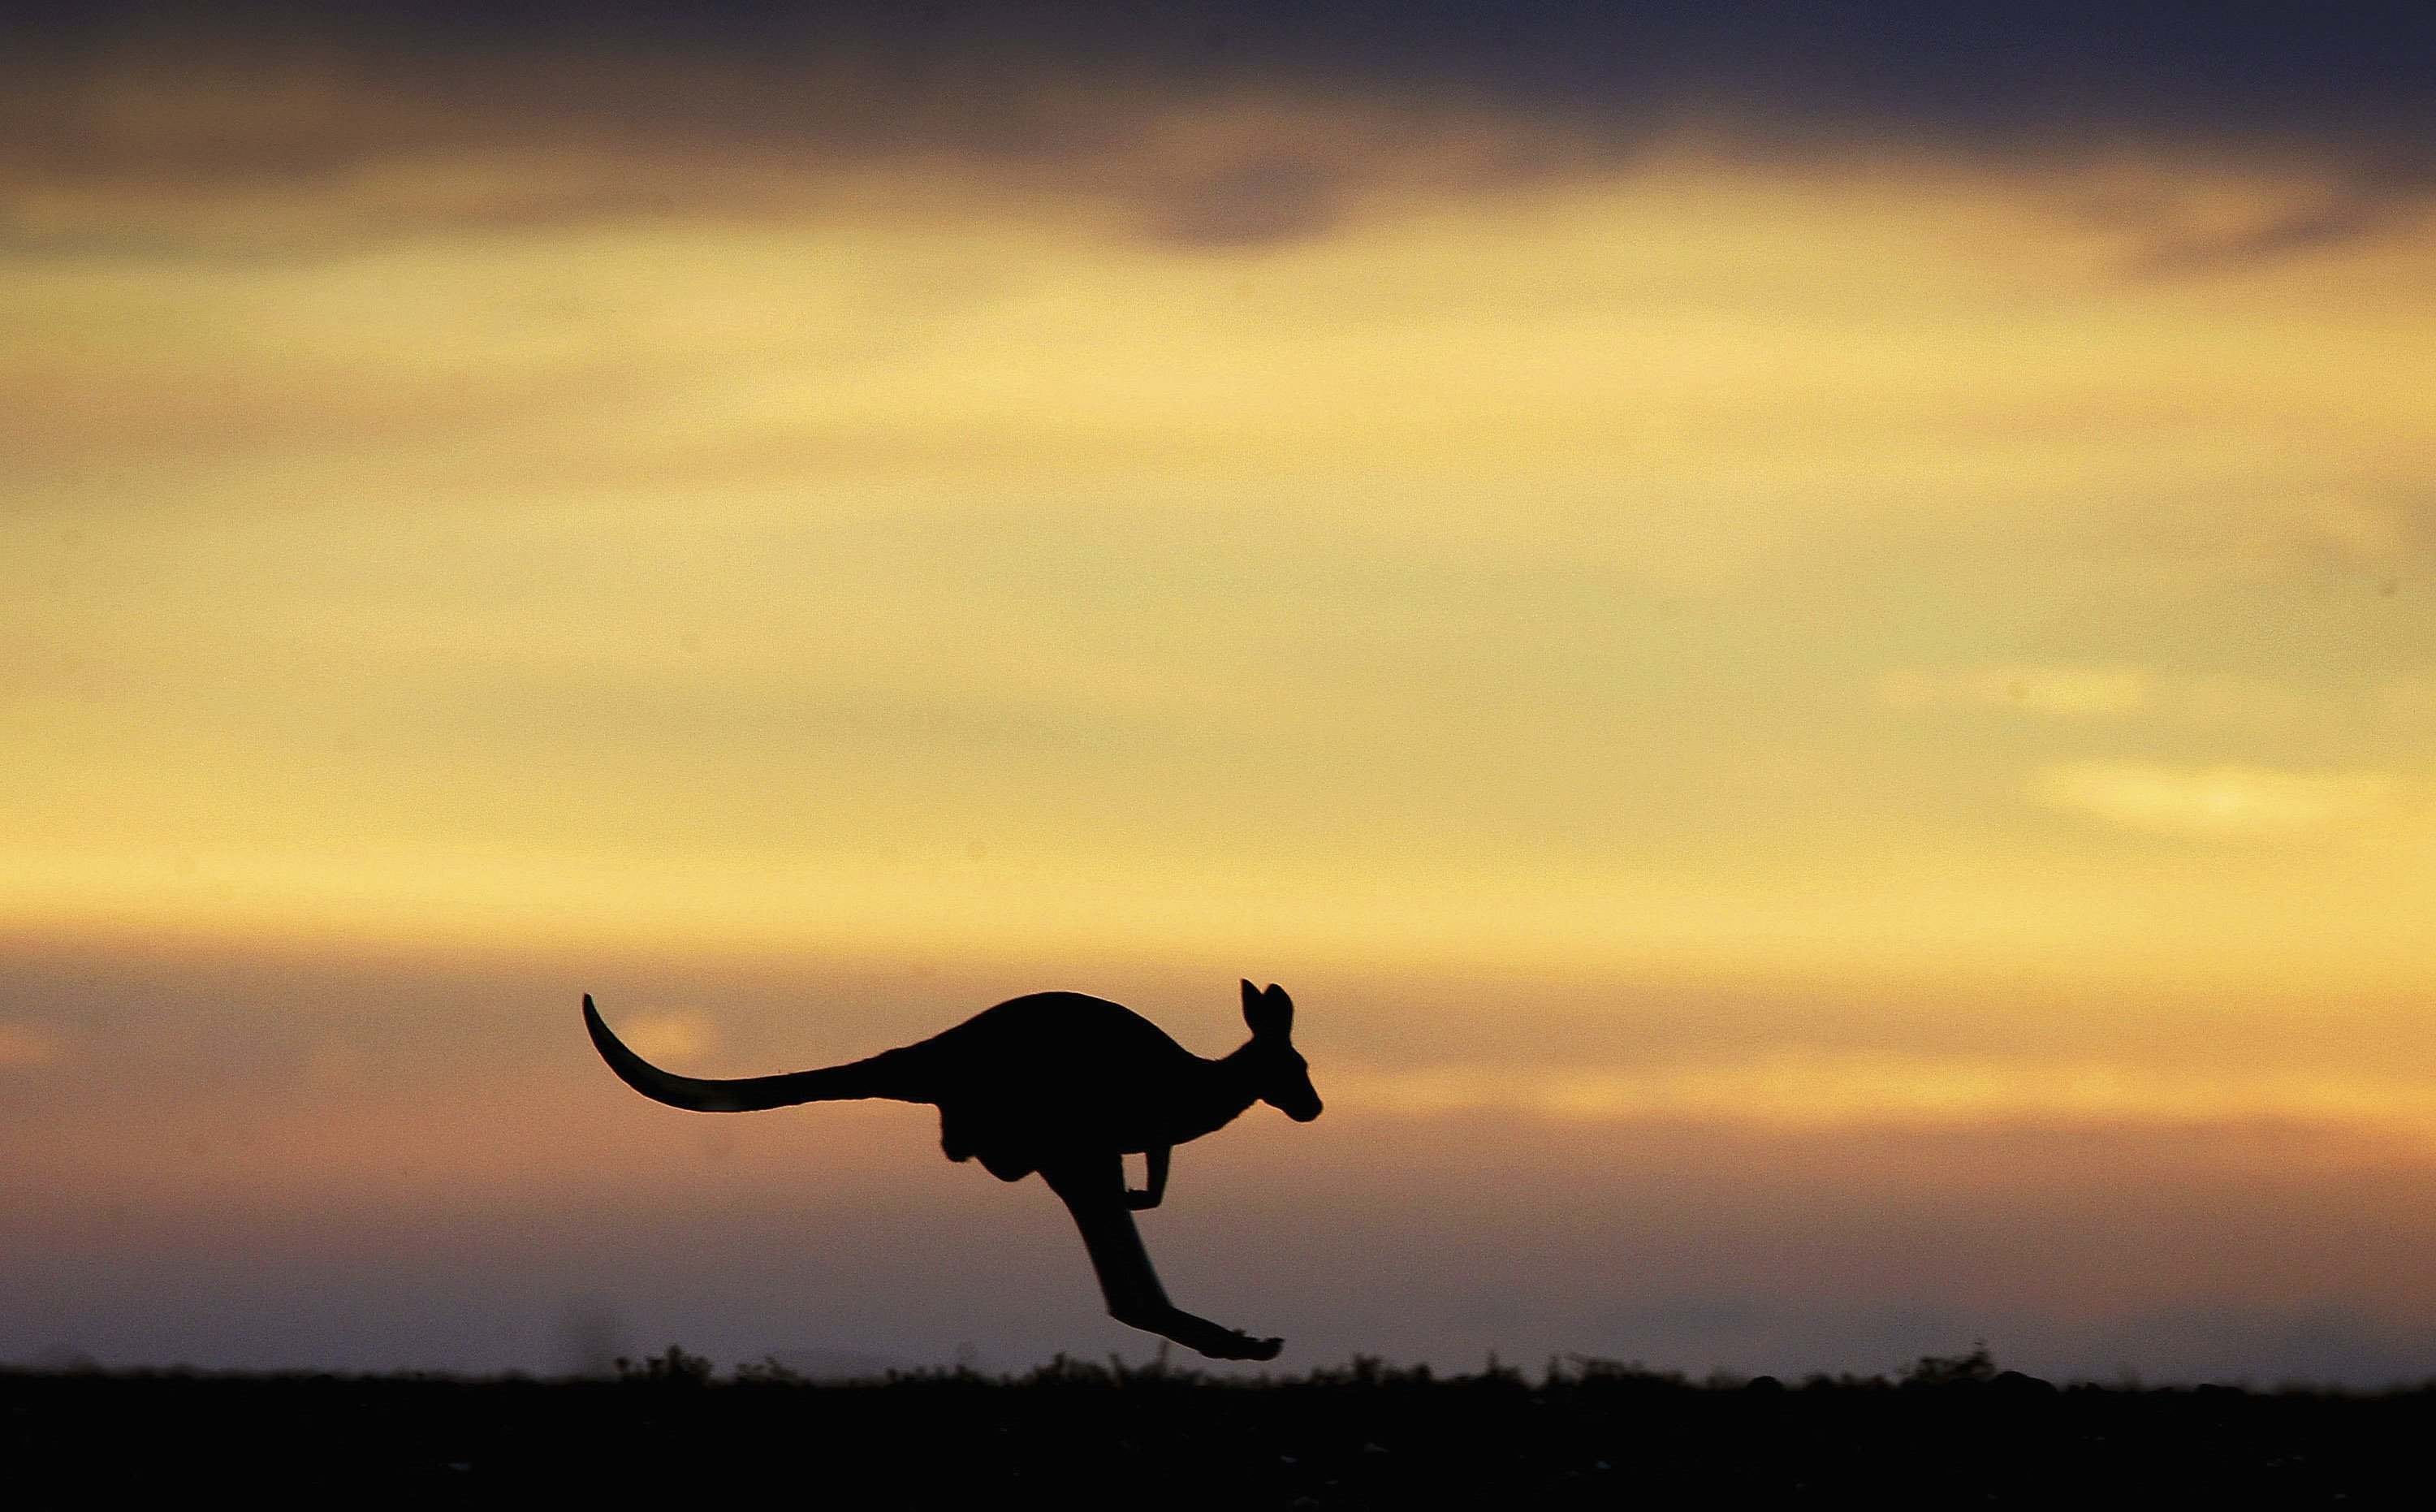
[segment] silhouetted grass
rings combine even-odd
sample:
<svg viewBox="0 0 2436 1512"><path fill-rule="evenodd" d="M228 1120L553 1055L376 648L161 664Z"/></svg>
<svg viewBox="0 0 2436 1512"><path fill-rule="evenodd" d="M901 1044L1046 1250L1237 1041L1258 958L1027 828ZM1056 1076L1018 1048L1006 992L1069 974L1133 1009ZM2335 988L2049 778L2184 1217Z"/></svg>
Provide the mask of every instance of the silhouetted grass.
<svg viewBox="0 0 2436 1512"><path fill-rule="evenodd" d="M0 1372L0 1496L19 1506L67 1506L212 1491L263 1503L608 1504L732 1499L839 1506L995 1505L1023 1495L1068 1505L1345 1507L1659 1505L1861 1501L1886 1505L2426 1503L2427 1443L2436 1438L2436 1388L2367 1394L2049 1384L1996 1368L1984 1352L1923 1361L1905 1377L1694 1382L1613 1362L1568 1358L1535 1378L1506 1365L1449 1377L1363 1359L1299 1377L1222 1378L1162 1363L1137 1367L1064 1360L1005 1381L961 1370L904 1374L873 1383L812 1384L768 1362L716 1380L706 1360L674 1348L609 1381Z"/></svg>

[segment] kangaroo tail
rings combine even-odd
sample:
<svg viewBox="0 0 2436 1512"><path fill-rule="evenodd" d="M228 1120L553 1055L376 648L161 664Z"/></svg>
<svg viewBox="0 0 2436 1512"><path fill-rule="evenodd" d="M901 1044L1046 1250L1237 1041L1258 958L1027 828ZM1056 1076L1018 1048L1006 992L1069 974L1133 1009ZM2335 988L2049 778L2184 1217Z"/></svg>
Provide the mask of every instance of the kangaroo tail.
<svg viewBox="0 0 2436 1512"><path fill-rule="evenodd" d="M592 1042L613 1071L627 1085L647 1097L674 1107L702 1112L753 1111L817 1101L879 1097L916 1102L928 1100L914 1094L899 1051L890 1051L862 1061L798 1072L740 1079L703 1079L678 1075L657 1068L631 1050L609 1030L587 993L583 999L583 1016Z"/></svg>

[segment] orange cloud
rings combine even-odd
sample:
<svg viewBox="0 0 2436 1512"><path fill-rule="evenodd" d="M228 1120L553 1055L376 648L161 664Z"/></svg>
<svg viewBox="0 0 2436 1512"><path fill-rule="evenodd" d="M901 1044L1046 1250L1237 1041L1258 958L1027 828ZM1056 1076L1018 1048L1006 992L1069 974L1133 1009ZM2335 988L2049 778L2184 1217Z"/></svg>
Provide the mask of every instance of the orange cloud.
<svg viewBox="0 0 2436 1512"><path fill-rule="evenodd" d="M2235 765L2183 769L2154 763L2100 761L2060 764L2041 772L2033 791L2040 801L2054 808L2089 815L2124 826L2166 835L2229 841L2297 841L2365 827L2393 814L2398 784L2383 773L2298 773Z"/></svg>

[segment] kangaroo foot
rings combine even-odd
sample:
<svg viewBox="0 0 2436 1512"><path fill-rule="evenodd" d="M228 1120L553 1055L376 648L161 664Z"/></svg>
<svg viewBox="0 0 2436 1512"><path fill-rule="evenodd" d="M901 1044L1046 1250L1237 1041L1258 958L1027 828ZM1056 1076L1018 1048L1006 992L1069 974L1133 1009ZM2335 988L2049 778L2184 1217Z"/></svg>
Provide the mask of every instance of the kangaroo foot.
<svg viewBox="0 0 2436 1512"><path fill-rule="evenodd" d="M1255 1338L1240 1330L1225 1330L1224 1338L1217 1347L1196 1346L1204 1355L1210 1358L1264 1362L1275 1359L1280 1352L1283 1341L1279 1337Z"/></svg>
<svg viewBox="0 0 2436 1512"><path fill-rule="evenodd" d="M1280 1338L1259 1339L1173 1308L1162 1314L1122 1317L1118 1320L1174 1341L1211 1359L1262 1361L1276 1358L1283 1346Z"/></svg>

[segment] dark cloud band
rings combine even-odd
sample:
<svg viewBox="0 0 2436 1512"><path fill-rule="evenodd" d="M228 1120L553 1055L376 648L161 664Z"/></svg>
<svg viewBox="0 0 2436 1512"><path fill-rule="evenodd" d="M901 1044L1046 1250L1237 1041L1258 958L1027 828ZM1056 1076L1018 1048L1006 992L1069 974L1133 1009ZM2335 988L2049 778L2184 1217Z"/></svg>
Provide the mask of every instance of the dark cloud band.
<svg viewBox="0 0 2436 1512"><path fill-rule="evenodd" d="M1494 189L1610 170L1679 133L1776 160L1891 151L2048 159L2155 148L2306 173L2321 190L2265 224L2193 236L2161 220L2150 263L2160 272L2297 252L2375 233L2419 214L2436 179L2436 13L2393 7L2236 8L2147 0L2109 5L1479 4L1344 4L837 5L803 9L735 3L351 6L340 15L204 7L0 8L0 238L20 246L361 236L440 222L514 223L675 211L799 214L829 193L823 177L858 165L984 178L1005 195L1074 200L1124 234L1188 247L1282 241L1329 230L1376 191ZM285 202L300 222L211 212L250 195Z"/></svg>
<svg viewBox="0 0 2436 1512"><path fill-rule="evenodd" d="M718 60L813 65L847 55L896 75L1110 68L1164 84L1330 81L1432 95L1451 92L1596 122L1627 123L1690 107L1754 111L1822 125L1857 122L1976 140L2129 130L2429 145L2436 106L2427 81L2436 58L2436 11L2394 5L2219 5L2198 0L2024 0L2009 5L1900 3L1856 6L1732 0L1589 4L1579 0L1362 0L1325 6L1279 0L1094 0L1051 8L999 0L786 7L732 0L657 0L612 6L549 0L301 9L125 5L73 8L12 2L0 16L23 43L87 54L159 34L262 46L352 45L401 66L440 55L616 51L674 64Z"/></svg>

